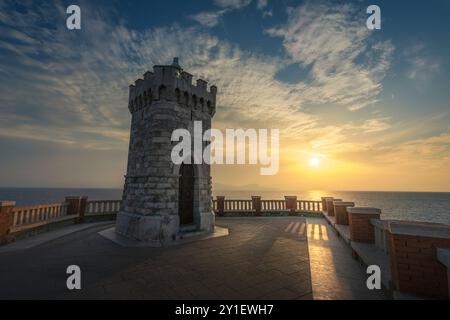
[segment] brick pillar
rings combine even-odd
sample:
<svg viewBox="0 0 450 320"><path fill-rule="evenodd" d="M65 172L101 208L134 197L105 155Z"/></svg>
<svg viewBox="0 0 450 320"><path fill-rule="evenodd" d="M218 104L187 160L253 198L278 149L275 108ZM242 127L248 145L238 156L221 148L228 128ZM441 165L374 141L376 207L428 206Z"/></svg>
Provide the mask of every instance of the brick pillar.
<svg viewBox="0 0 450 320"><path fill-rule="evenodd" d="M448 248L437 248L437 255L439 262L440 262L446 267L447 271L448 291L448 297L450 297L450 249Z"/></svg>
<svg viewBox="0 0 450 320"><path fill-rule="evenodd" d="M347 207L348 217L348 221L350 232L350 239L353 241L360 242L375 243L375 233L374 228L370 220L373 219L380 219L381 210L376 208L360 207Z"/></svg>
<svg viewBox="0 0 450 320"><path fill-rule="evenodd" d="M342 201L342 199L336 199L332 197L328 197L327 199L326 197L326 209L328 216L333 216L335 215L334 210L334 201Z"/></svg>
<svg viewBox="0 0 450 320"><path fill-rule="evenodd" d="M356 203L352 202L334 201L334 206L335 220L336 224L343 225L349 225L349 222L347 208L350 207L354 207Z"/></svg>
<svg viewBox="0 0 450 320"><path fill-rule="evenodd" d="M327 211L327 199L331 198L332 200L332 197L321 197L322 209L322 211Z"/></svg>
<svg viewBox="0 0 450 320"><path fill-rule="evenodd" d="M0 244L5 243L7 240L7 236L13 223L13 211L15 206L15 202L13 201L0 201Z"/></svg>
<svg viewBox="0 0 450 320"><path fill-rule="evenodd" d="M290 211L289 214L289 215L293 216L296 214L297 208L297 196L285 196L286 205L286 209Z"/></svg>
<svg viewBox="0 0 450 320"><path fill-rule="evenodd" d="M254 215L256 216L260 216L261 214L261 196L252 196L252 210L254 211Z"/></svg>
<svg viewBox="0 0 450 320"><path fill-rule="evenodd" d="M392 280L395 289L401 292L437 299L449 299L447 267L438 261L437 252L437 248L450 248L450 226L441 224L426 223L399 221L390 221L387 234L388 238Z"/></svg>
<svg viewBox="0 0 450 320"><path fill-rule="evenodd" d="M77 222L79 223L83 222L86 208L87 201L88 197L86 196L69 196L65 198L65 202L68 203L67 214L68 215L78 215Z"/></svg>
<svg viewBox="0 0 450 320"><path fill-rule="evenodd" d="M224 214L225 204L224 206L225 200L225 196L218 196L216 197L217 201L217 215L219 216L223 216Z"/></svg>

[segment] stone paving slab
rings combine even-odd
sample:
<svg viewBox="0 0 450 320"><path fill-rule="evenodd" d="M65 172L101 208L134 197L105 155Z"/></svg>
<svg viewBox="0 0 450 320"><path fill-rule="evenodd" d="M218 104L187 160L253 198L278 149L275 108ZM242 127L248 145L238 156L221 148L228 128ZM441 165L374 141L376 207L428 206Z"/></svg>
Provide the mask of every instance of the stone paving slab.
<svg viewBox="0 0 450 320"><path fill-rule="evenodd" d="M229 236L184 244L177 246L162 248L124 248L96 234L105 228L90 229L23 251L0 254L0 299L12 298L113 299L312 299L312 294L305 219L296 217L281 217L279 218L258 218L246 220L236 219L217 220L218 225L229 229ZM65 269L70 264L80 265L82 272L82 291L70 292L65 288L66 278Z"/></svg>
<svg viewBox="0 0 450 320"><path fill-rule="evenodd" d="M98 298L98 292L102 292L102 296L111 299L133 298L140 299L295 299L311 297L311 291L306 234L292 233L285 230L291 223L300 224L305 223L303 219L294 218L282 219L231 220L221 221L218 224L229 229L229 237L206 240L172 248L161 249L157 259L151 258L144 262L97 283L80 293L69 297Z"/></svg>
<svg viewBox="0 0 450 320"><path fill-rule="evenodd" d="M48 242L64 237L68 235L82 231L87 229L94 228L101 226L109 226L114 224L110 222L97 222L89 223L77 224L48 232L40 234L11 243L7 245L0 246L0 253L11 252L17 251L24 250L36 247Z"/></svg>
<svg viewBox="0 0 450 320"><path fill-rule="evenodd" d="M262 217L249 219L231 218L217 220L217 225L230 230L227 236L162 248L123 247L97 234L109 226L100 226L61 237L34 247L18 251L0 253L0 299L46 299L50 298L69 299L269 299L385 299L383 292L368 290L365 285L366 277L364 270L352 257L350 249L334 232L324 219L292 217ZM82 291L71 292L66 289L66 267L73 264L80 265L82 272Z"/></svg>
<svg viewBox="0 0 450 320"><path fill-rule="evenodd" d="M381 281L385 288L390 288L391 276L390 266L389 261L389 256L385 253L380 250L373 244L363 243L351 241L350 236L350 231L348 225L338 225L335 221L335 217L324 214L324 216L333 227L340 236L340 240L344 241L344 242L354 250L365 265L378 265L381 269Z"/></svg>
<svg viewBox="0 0 450 320"><path fill-rule="evenodd" d="M227 236L229 235L228 229L216 226L213 233L207 233L203 231L195 232L194 233L185 235L181 238L170 242L165 244L157 243L158 244L151 243L147 243L132 239L130 239L116 233L115 227L111 227L111 228L100 231L98 234L106 238L123 247L165 247L185 244L190 242L206 240L218 237Z"/></svg>
<svg viewBox="0 0 450 320"><path fill-rule="evenodd" d="M367 276L364 269L352 256L350 247L340 238L338 238L333 228L329 225L325 219L315 218L307 218L308 229L307 233L309 250L310 266L312 278L313 298L320 300L348 300L352 299L365 300L376 300L389 298L383 290L369 290L366 285Z"/></svg>

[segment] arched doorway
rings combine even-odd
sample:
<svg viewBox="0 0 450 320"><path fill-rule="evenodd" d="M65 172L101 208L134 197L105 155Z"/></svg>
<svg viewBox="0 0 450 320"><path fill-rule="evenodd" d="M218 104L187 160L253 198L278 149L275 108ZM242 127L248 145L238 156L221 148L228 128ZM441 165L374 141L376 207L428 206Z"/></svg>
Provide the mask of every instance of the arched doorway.
<svg viewBox="0 0 450 320"><path fill-rule="evenodd" d="M189 225L194 223L194 187L195 183L194 172L194 165L182 163L180 168L179 187L179 199L178 212L180 219L180 225Z"/></svg>

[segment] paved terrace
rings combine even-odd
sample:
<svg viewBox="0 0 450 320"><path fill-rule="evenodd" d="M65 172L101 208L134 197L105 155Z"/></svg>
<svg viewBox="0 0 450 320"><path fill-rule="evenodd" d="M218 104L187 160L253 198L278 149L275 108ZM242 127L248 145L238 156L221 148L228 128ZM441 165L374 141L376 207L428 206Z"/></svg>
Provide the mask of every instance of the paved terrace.
<svg viewBox="0 0 450 320"><path fill-rule="evenodd" d="M285 217L253 218L217 218L217 225L229 229L229 236L197 241L164 248L124 248L100 236L98 232L110 227L110 224L94 224L88 229L84 227L65 235L53 231L56 239L52 239L52 233L41 235L0 248L0 299L45 298L76 299L80 298L95 299L375 299L386 298L382 292L369 291L366 287L364 270L351 256L350 249L337 238L324 219L316 218ZM80 265L82 272L82 291L70 292L65 288L66 278L65 269L70 264Z"/></svg>

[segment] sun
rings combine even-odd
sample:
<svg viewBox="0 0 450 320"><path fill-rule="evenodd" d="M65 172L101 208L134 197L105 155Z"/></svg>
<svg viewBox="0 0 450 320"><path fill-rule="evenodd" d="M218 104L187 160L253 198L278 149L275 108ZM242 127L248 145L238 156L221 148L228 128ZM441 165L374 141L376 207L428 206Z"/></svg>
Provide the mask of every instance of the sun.
<svg viewBox="0 0 450 320"><path fill-rule="evenodd" d="M316 168L320 166L320 162L321 162L319 158L315 157L313 157L309 160L309 164L311 167L315 167Z"/></svg>

